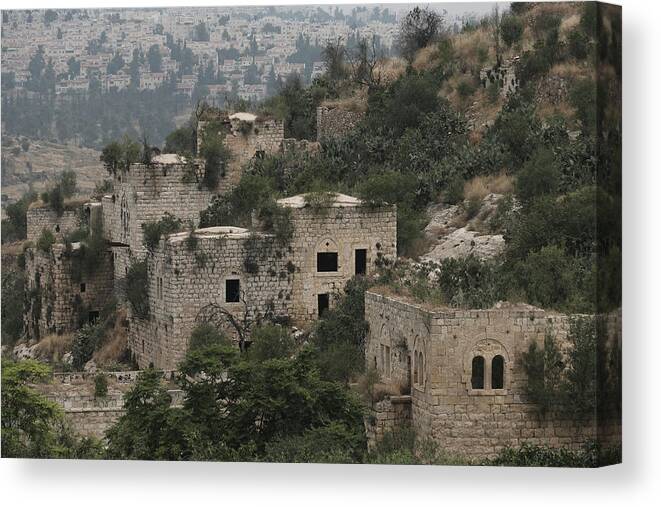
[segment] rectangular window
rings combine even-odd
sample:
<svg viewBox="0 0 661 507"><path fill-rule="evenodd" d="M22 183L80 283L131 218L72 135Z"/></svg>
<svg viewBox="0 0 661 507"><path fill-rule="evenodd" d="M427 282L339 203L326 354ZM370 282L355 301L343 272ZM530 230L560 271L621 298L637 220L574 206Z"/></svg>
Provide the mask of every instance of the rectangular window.
<svg viewBox="0 0 661 507"><path fill-rule="evenodd" d="M85 283L81 283L80 286L80 292L83 293L86 291L86 285Z"/></svg>
<svg viewBox="0 0 661 507"><path fill-rule="evenodd" d="M355 275L365 275L367 266L367 249L355 249Z"/></svg>
<svg viewBox="0 0 661 507"><path fill-rule="evenodd" d="M230 279L226 281L226 286L225 301L229 303L235 303L240 302L240 281L237 279Z"/></svg>
<svg viewBox="0 0 661 507"><path fill-rule="evenodd" d="M319 294L318 297L318 316L322 316L325 311L328 310L329 306L329 294L325 293L327 294Z"/></svg>
<svg viewBox="0 0 661 507"><path fill-rule="evenodd" d="M317 272L338 272L338 252L321 252L317 254Z"/></svg>

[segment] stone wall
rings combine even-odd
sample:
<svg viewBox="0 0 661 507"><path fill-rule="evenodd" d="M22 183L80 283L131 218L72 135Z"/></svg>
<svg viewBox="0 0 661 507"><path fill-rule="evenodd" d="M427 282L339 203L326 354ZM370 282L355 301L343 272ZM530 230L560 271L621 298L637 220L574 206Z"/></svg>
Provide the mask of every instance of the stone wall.
<svg viewBox="0 0 661 507"><path fill-rule="evenodd" d="M495 455L506 446L516 446L524 442L557 446L579 447L588 439L598 439L606 444L620 442L621 430L619 421L598 421L594 419L578 422L567 420L557 413L540 416L536 405L526 398L527 377L521 363L521 355L533 340L542 345L546 333L551 333L561 346L566 346L571 316L553 313L525 305L515 306L506 305L488 310L431 309L425 306L369 291L366 295L366 318L370 328L366 348L367 365L375 365L384 382L409 385L412 399L411 418L413 426L421 437L432 437L448 452L481 458ZM485 358L484 389L473 389L471 383L472 359L478 355ZM496 356L504 357L504 383L502 388L492 388L491 383L492 359ZM619 339L620 314L609 317L610 340Z"/></svg>
<svg viewBox="0 0 661 507"><path fill-rule="evenodd" d="M244 165L254 157L277 153L280 149L284 136L284 122L275 119L258 117L249 113L237 113L233 115L227 115L224 111L216 121L220 121L224 127L219 135L224 135L224 143L230 152L231 157L221 182L222 188L218 189L218 193L223 193L233 187L240 181L243 171ZM197 136L198 155L200 150L205 129L210 121L198 121Z"/></svg>
<svg viewBox="0 0 661 507"><path fill-rule="evenodd" d="M364 112L347 111L340 108L331 108L320 105L317 109L317 141L337 137L341 137L354 128L364 117Z"/></svg>
<svg viewBox="0 0 661 507"><path fill-rule="evenodd" d="M411 421L411 396L407 395L400 396L391 396L375 403L370 409L365 421L365 427L368 446L368 449L372 449L378 441L382 439L385 434L395 431L396 429L410 425Z"/></svg>
<svg viewBox="0 0 661 507"><path fill-rule="evenodd" d="M34 207L27 210L27 240L36 243L41 235L44 229L48 230L53 234L57 241L62 241L66 235L80 228L81 222L81 213L77 210L64 210L60 217L51 207Z"/></svg>
<svg viewBox="0 0 661 507"><path fill-rule="evenodd" d="M48 253L33 247L26 250L26 269L28 304L24 317L26 334L29 339L37 339L51 333L61 334L74 331L79 327L79 323L94 319L112 296L113 284L113 272L111 252L104 253L98 261L93 272L89 273L75 264L79 250L77 243L69 252L63 243L54 243Z"/></svg>
<svg viewBox="0 0 661 507"><path fill-rule="evenodd" d="M94 382L96 374L81 372L58 374L53 374L53 380L47 384L35 384L34 388L49 400L58 404L61 408L74 431L81 435L103 439L107 430L125 413L124 406L124 395L134 384L140 372L103 372L108 381L108 395L99 399L94 396ZM174 406L182 405L182 393L173 382L176 372L166 371L163 375Z"/></svg>
<svg viewBox="0 0 661 507"><path fill-rule="evenodd" d="M186 223L190 221L196 226L199 222L199 213L209 206L213 193L198 183L202 169L198 166L184 163L160 163L156 162L151 165L133 164L128 171L117 171L114 177L114 194L103 197L104 234L111 243L129 246L132 255L139 259L143 258L146 252L143 240L143 224L160 220L168 212Z"/></svg>
<svg viewBox="0 0 661 507"><path fill-rule="evenodd" d="M194 231L195 246L191 248L188 241L189 233L174 234L162 241L160 247L148 257L150 317L146 320L131 317L129 345L141 368L151 363L160 368L175 368L186 353L191 332L197 324L210 321L234 339L239 339L231 319L242 322L247 318L251 323L267 316L287 316L290 300L292 275L287 269L288 260L285 248L278 248L273 237L234 227L213 227ZM227 280L239 280L240 301L228 301Z"/></svg>

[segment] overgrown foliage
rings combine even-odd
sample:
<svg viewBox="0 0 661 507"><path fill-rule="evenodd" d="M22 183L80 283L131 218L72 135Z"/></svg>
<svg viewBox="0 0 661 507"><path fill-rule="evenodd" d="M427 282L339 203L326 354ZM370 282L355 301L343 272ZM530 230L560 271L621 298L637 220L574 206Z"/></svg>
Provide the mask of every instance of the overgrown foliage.
<svg viewBox="0 0 661 507"><path fill-rule="evenodd" d="M126 278L126 296L128 301L135 316L144 319L149 316L149 302L147 261L135 261L130 266Z"/></svg>
<svg viewBox="0 0 661 507"><path fill-rule="evenodd" d="M162 237L181 231L183 227L182 221L168 212L166 212L161 219L156 222L147 222L142 224L143 234L143 238L145 246L149 251L153 251L157 248Z"/></svg>
<svg viewBox="0 0 661 507"><path fill-rule="evenodd" d="M482 464L492 466L553 467L578 468L592 468L621 463L621 451L620 447L606 448L593 441L586 443L581 450L574 450L536 445L526 442L519 447L508 447L502 450L496 458L485 460Z"/></svg>

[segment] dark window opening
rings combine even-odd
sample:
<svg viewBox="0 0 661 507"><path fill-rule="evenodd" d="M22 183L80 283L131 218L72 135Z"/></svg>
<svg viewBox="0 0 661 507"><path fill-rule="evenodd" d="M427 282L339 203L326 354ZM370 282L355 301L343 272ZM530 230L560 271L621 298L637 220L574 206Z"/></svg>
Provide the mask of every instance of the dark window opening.
<svg viewBox="0 0 661 507"><path fill-rule="evenodd" d="M318 315L321 317L325 311L327 311L329 307L329 294L319 294L318 297Z"/></svg>
<svg viewBox="0 0 661 507"><path fill-rule="evenodd" d="M142 351L143 355L145 351L145 342L146 341L142 340Z"/></svg>
<svg viewBox="0 0 661 507"><path fill-rule="evenodd" d="M89 311L88 314L88 322L91 324L93 324L97 322L99 318L99 311Z"/></svg>
<svg viewBox="0 0 661 507"><path fill-rule="evenodd" d="M334 272L338 271L338 252L322 252L317 254L317 272Z"/></svg>
<svg viewBox="0 0 661 507"><path fill-rule="evenodd" d="M367 262L367 249L355 249L355 275L362 275L366 274Z"/></svg>
<svg viewBox="0 0 661 507"><path fill-rule="evenodd" d="M60 227L61 226L57 225L56 224L55 231L59 233L60 231Z"/></svg>
<svg viewBox="0 0 661 507"><path fill-rule="evenodd" d="M226 302L235 303L240 301L240 281L237 279L233 279L231 280L226 280Z"/></svg>
<svg viewBox="0 0 661 507"><path fill-rule="evenodd" d="M265 157L265 151L263 150L257 150L255 153L255 158L258 159L264 159Z"/></svg>
<svg viewBox="0 0 661 507"><path fill-rule="evenodd" d="M484 389L484 377L485 361L482 356L475 356L472 361L472 366L471 385L473 389Z"/></svg>
<svg viewBox="0 0 661 507"><path fill-rule="evenodd" d="M491 374L492 378L491 383L491 389L503 389L504 385L504 358L500 355L496 355L492 360L492 370Z"/></svg>
<svg viewBox="0 0 661 507"><path fill-rule="evenodd" d="M86 285L85 283L81 283L80 286L80 292L83 293L86 291Z"/></svg>

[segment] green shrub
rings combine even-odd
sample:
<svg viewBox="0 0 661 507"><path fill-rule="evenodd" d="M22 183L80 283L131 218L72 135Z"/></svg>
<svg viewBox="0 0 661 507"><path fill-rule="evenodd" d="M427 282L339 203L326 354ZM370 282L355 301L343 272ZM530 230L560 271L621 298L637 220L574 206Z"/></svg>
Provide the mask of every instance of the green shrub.
<svg viewBox="0 0 661 507"><path fill-rule="evenodd" d="M500 26L500 35L503 41L509 47L518 42L519 42L523 34L524 28L523 20L517 16L509 15L502 18Z"/></svg>
<svg viewBox="0 0 661 507"><path fill-rule="evenodd" d="M86 324L75 334L72 346L72 360L73 366L77 371L81 371L85 365L92 357L94 352L97 348L104 336L105 331L101 323L99 322L94 324Z"/></svg>
<svg viewBox="0 0 661 507"><path fill-rule="evenodd" d="M569 53L578 60L583 60L587 58L590 50L590 39L585 33L577 29L570 31L567 40Z"/></svg>
<svg viewBox="0 0 661 507"><path fill-rule="evenodd" d="M544 148L535 152L530 160L526 161L517 175L516 182L516 195L522 202L527 203L538 197L545 195L552 195L556 194L560 186L561 174L554 153L549 149Z"/></svg>
<svg viewBox="0 0 661 507"><path fill-rule="evenodd" d="M146 260L139 262L133 262L129 268L126 278L126 295L133 312L137 317L145 319L149 316L149 298L148 285L149 281Z"/></svg>
<svg viewBox="0 0 661 507"><path fill-rule="evenodd" d="M46 253L50 252L52 246L55 242L55 237L51 231L47 229L43 229L41 234L37 242L36 247L40 250Z"/></svg>
<svg viewBox="0 0 661 507"><path fill-rule="evenodd" d="M191 333L188 350L190 351L207 349L209 347L219 345L226 346L230 345L230 342L226 336L210 323L204 323L196 326Z"/></svg>
<svg viewBox="0 0 661 507"><path fill-rule="evenodd" d="M24 239L26 238L27 230L27 212L29 205L37 199L37 194L34 192L27 192L15 203L7 205L5 209L7 218L2 220L2 242L4 243Z"/></svg>
<svg viewBox="0 0 661 507"><path fill-rule="evenodd" d="M221 130L212 128L209 124L204 133L200 153L205 162L205 170L203 180L203 184L207 189L212 190L216 189L221 178L225 176L226 166L231 156L230 152L224 143L224 136L221 135Z"/></svg>
<svg viewBox="0 0 661 507"><path fill-rule="evenodd" d="M481 261L476 257L472 255L464 258L453 258L445 259L441 264L437 284L440 289L445 303L453 307L472 308L489 308L500 299L500 290L498 282L498 271L495 264L485 261Z"/></svg>
<svg viewBox="0 0 661 507"><path fill-rule="evenodd" d="M166 212L162 218L157 222L149 222L142 224L144 244L149 251L152 251L157 248L162 237L181 231L183 225L181 220Z"/></svg>
<svg viewBox="0 0 661 507"><path fill-rule="evenodd" d="M554 467L579 468L592 468L621 462L621 450L617 448L608 449L602 447L596 442L588 442L581 450L572 450L564 448L555 448L523 442L519 448L509 447L502 450L496 458L485 460L482 464L492 466Z"/></svg>
<svg viewBox="0 0 661 507"><path fill-rule="evenodd" d="M597 126L597 91L595 81L590 78L586 78L578 81L571 88L569 94L570 103L575 109L583 131L587 134L595 134Z"/></svg>
<svg viewBox="0 0 661 507"><path fill-rule="evenodd" d="M269 324L265 324L252 329L250 337L251 344L248 350L248 356L250 360L263 361L278 358L288 358L293 354L295 347L295 343L290 331L286 328L278 325Z"/></svg>
<svg viewBox="0 0 661 507"><path fill-rule="evenodd" d="M444 197L444 201L448 204L454 205L463 202L464 192L464 179L457 175L451 179L446 188Z"/></svg>
<svg viewBox="0 0 661 507"><path fill-rule="evenodd" d="M462 99L466 99L472 95L476 91L477 87L470 79L464 79L460 81L457 87L457 91L459 95Z"/></svg>
<svg viewBox="0 0 661 507"><path fill-rule="evenodd" d="M108 393L108 382L105 374L99 372L94 379L94 384L95 388L94 395L95 398L105 398Z"/></svg>

